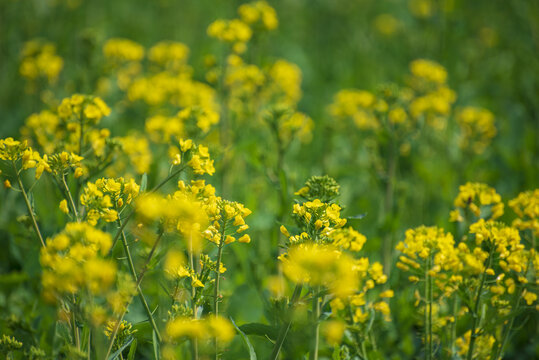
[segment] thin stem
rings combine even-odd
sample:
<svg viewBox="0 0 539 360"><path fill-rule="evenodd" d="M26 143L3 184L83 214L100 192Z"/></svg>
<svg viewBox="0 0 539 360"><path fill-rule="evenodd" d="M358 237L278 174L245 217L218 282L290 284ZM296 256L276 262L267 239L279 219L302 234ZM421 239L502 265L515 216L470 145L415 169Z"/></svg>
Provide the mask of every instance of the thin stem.
<svg viewBox="0 0 539 360"><path fill-rule="evenodd" d="M189 254L189 258L191 270L196 272L195 267L193 248L193 241L192 236L189 236L188 249ZM196 293L196 287L192 286L191 287L192 304L193 320L197 320L197 316ZM195 336L191 341L192 347L192 360L198 360L198 340Z"/></svg>
<svg viewBox="0 0 539 360"><path fill-rule="evenodd" d="M76 323L76 300L74 294L73 296L73 305L71 313L72 317L71 319L72 323L73 332L74 336L75 344L78 350L82 349L81 348L80 339L80 333L78 327Z"/></svg>
<svg viewBox="0 0 539 360"><path fill-rule="evenodd" d="M126 256L128 261L129 266L133 279L137 284L137 292L140 299L146 312L149 321L152 327L156 334L157 340L161 343L162 339L150 309L140 286L134 265L125 234L122 230L121 232L121 238ZM157 241L157 239L152 250L151 255L153 255ZM122 225L121 220L118 219L118 224L121 228ZM160 235L158 239L160 239Z"/></svg>
<svg viewBox="0 0 539 360"><path fill-rule="evenodd" d="M321 308L320 307L320 299L319 295L320 291L320 287L317 287L316 291L313 295L312 304L313 326L314 324L313 335L314 337L311 350L309 356L309 360L318 360L319 335L319 331L320 325L319 320Z"/></svg>
<svg viewBox="0 0 539 360"><path fill-rule="evenodd" d="M430 256L426 260L425 279L425 294L426 304L424 312L425 320L425 359L430 360L432 357L432 347L431 339L432 335L431 328L432 314L430 309L432 305L431 301L430 292L430 285L431 285L429 272L430 268Z"/></svg>
<svg viewBox="0 0 539 360"><path fill-rule="evenodd" d="M466 360L472 360L473 356L473 352L476 339L478 336L476 329L479 323L479 318L478 313L480 305L481 295L485 281L486 277L486 272L489 267L490 269L493 253L494 247L492 244L488 259L488 264L483 271L481 278L479 287L477 291L474 307L472 311L473 320L471 332L469 348L467 353Z"/></svg>
<svg viewBox="0 0 539 360"><path fill-rule="evenodd" d="M185 170L186 166L183 166L174 172L169 175L162 181L148 192L151 193L152 193L156 191L166 184L168 181L176 176L184 170Z"/></svg>
<svg viewBox="0 0 539 360"><path fill-rule="evenodd" d="M219 295L220 277L220 268L222 255L222 251L225 243L225 234L227 222L226 223L226 219L223 223L222 228L221 235L218 247L218 251L216 269L216 275L214 291L214 316L217 317L219 312L218 306L220 294ZM218 342L217 338L215 338L215 359L217 360L219 359Z"/></svg>
<svg viewBox="0 0 539 360"><path fill-rule="evenodd" d="M510 322L503 336L502 342L500 347L498 349L495 359L501 359L503 355L509 336L513 327L514 322L516 317L516 315L512 317ZM515 314L517 312L519 307L522 294L522 291L517 299L517 302L514 310Z"/></svg>
<svg viewBox="0 0 539 360"><path fill-rule="evenodd" d="M112 333L111 338L107 352L107 353L104 359L107 360L112 350L115 339L119 329L121 323L127 311L128 305L133 301L133 295L127 303L124 310L118 320ZM152 257L163 234L162 230L158 235L150 252L143 268L136 282L136 288L140 290L140 285L144 276L146 272L147 266L151 260ZM156 335L159 336L159 332L156 332Z"/></svg>
<svg viewBox="0 0 539 360"><path fill-rule="evenodd" d="M452 313L453 315L453 321L451 329L451 336L450 340L451 348L451 359L455 358L456 352L456 347L455 345L457 329L457 314L459 301L458 297L455 297L453 305Z"/></svg>
<svg viewBox="0 0 539 360"><path fill-rule="evenodd" d="M79 221L80 223L80 219L74 202L70 191L66 181L65 178L65 174L62 174L62 183L70 204L73 212L78 223Z"/></svg>
<svg viewBox="0 0 539 360"><path fill-rule="evenodd" d="M274 345L271 356L270 355L270 360L277 360L281 349L290 327L292 322L292 312L295 305L299 299L304 284L297 284L295 288L291 299L289 305L287 313L287 320L282 324L278 334L278 337Z"/></svg>
<svg viewBox="0 0 539 360"><path fill-rule="evenodd" d="M363 359L366 360L368 360L368 357L366 349L366 341L362 341L361 346Z"/></svg>
<svg viewBox="0 0 539 360"><path fill-rule="evenodd" d="M16 175L19 187L23 196L28 212L31 218L34 230L40 241L42 246L44 247L46 246L41 233L31 205L28 197L24 187L19 173L17 169L14 161L12 161L12 165Z"/></svg>

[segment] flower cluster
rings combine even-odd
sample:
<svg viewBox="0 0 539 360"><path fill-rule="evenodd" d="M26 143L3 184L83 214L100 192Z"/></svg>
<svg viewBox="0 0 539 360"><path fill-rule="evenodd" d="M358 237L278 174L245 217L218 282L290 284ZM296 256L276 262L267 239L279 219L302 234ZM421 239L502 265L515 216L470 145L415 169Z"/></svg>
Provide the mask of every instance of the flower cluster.
<svg viewBox="0 0 539 360"><path fill-rule="evenodd" d="M503 214L503 201L494 189L484 184L469 183L460 187L460 191L454 203L458 209L453 211L451 217L458 221L464 221L460 209L470 210L478 219L469 225L468 234L456 242L451 234L439 228L423 226L406 231L406 238L397 245L396 249L402 253L397 264L398 269L411 273L410 281L424 283L424 297L418 296L417 304L424 303L422 310L425 317L425 340L432 345L426 350L432 352L433 335L439 335L436 341L446 341L449 348L455 345L461 355L470 355L479 358L491 353L502 353L505 340L503 338L505 322L498 320L509 316L523 306L532 306L537 300L536 288L530 285L530 278L537 278L535 266L539 259L534 249L527 249L522 242L518 229L494 220ZM456 320L467 324L468 328L459 338L449 337L443 334L442 326L450 321L454 329ZM486 313L481 313L481 304L489 304ZM518 207L518 200L511 205ZM449 304L454 304L451 311ZM472 316L467 318L466 313Z"/></svg>
<svg viewBox="0 0 539 360"><path fill-rule="evenodd" d="M534 233L536 237L539 237L539 189L536 189L520 193L517 197L509 201L508 205L516 214L518 218L514 220L512 225L520 230L530 229Z"/></svg>
<svg viewBox="0 0 539 360"><path fill-rule="evenodd" d="M233 48L236 53L243 53L246 49L246 42L249 41L252 35L252 30L246 23L238 19L227 20L219 19L209 25L207 31L209 36L224 42L233 44Z"/></svg>
<svg viewBox="0 0 539 360"><path fill-rule="evenodd" d="M455 221L460 222L464 220L463 214L460 212L464 210L465 214L469 211L476 217L480 217L489 216L493 219L499 218L504 212L504 205L499 194L496 193L496 190L483 183L473 183L469 182L459 187L459 192L454 202L456 209L451 212L450 217L451 221Z"/></svg>
<svg viewBox="0 0 539 360"><path fill-rule="evenodd" d="M26 42L21 54L22 58L19 71L22 76L32 81L34 81L40 78L45 78L50 84L55 83L63 67L64 63L63 59L56 54L56 48L54 44L47 42L42 42L38 40L32 40L27 42Z"/></svg>
<svg viewBox="0 0 539 360"><path fill-rule="evenodd" d="M22 170L25 170L35 168L35 178L39 179L44 171L51 172L51 168L49 164L47 155L43 155L43 157L36 151L29 147L27 141L19 141L9 137L10 138L0 139L0 160L10 161L14 163L19 160L21 161Z"/></svg>
<svg viewBox="0 0 539 360"><path fill-rule="evenodd" d="M260 25L263 29L270 30L275 30L278 26L278 21L276 11L265 1L253 1L255 2L248 3L241 5L238 9L238 13L241 19L246 23L252 26Z"/></svg>
<svg viewBox="0 0 539 360"><path fill-rule="evenodd" d="M291 235L285 227L281 225L281 231L289 240L288 251L280 256L284 275L298 286L307 285L313 301L313 309L330 309L330 320L323 324L323 331L329 343L334 346L341 342L345 330L352 332L358 341L367 331L369 320L374 321L375 313L380 313L386 321L390 321L390 308L386 299L393 297L393 290L377 291L376 286L386 283L388 277L383 272L383 266L378 262L372 262L366 257L356 257L366 241L366 237L350 227L343 228L347 220L340 217L340 206L333 202L339 193L339 185L329 176L312 176L296 194L302 196L307 202L294 205L294 211L301 233L297 235ZM313 321L319 322L319 314L314 313ZM323 203L319 198L325 199Z"/></svg>
<svg viewBox="0 0 539 360"><path fill-rule="evenodd" d="M345 253L339 251L335 248L327 245L321 245L310 243L292 247L285 256L280 257L283 264L283 272L289 279L296 283L304 283L308 284L312 287L323 286L329 290L331 294L341 297L345 297L357 290L359 277L355 270L354 262L353 258Z"/></svg>
<svg viewBox="0 0 539 360"><path fill-rule="evenodd" d="M173 342L181 339L185 337L190 338L195 338L202 341L205 341L216 338L220 341L225 342L230 342L235 335L235 331L230 321L222 317L217 317L209 316L209 317L195 320L184 317L177 317L170 320L166 326L166 335L169 341Z"/></svg>
<svg viewBox="0 0 539 360"><path fill-rule="evenodd" d="M75 94L68 98L63 99L58 108L58 115L64 119L73 119L82 123L88 122L93 124L97 124L104 117L109 115L111 110L110 109L101 98L97 97L81 95L82 94Z"/></svg>
<svg viewBox="0 0 539 360"><path fill-rule="evenodd" d="M45 297L52 300L62 295L67 295L84 291L88 291L94 295L103 295L107 293L116 280L117 267L115 262L104 258L112 246L112 239L110 235L97 229L86 223L68 223L63 231L46 241L47 246L41 250L40 260L43 267L42 283Z"/></svg>
<svg viewBox="0 0 539 360"><path fill-rule="evenodd" d="M497 132L494 120L494 115L489 110L481 108L468 106L459 110L456 115L456 119L461 129L461 139L460 146L464 148L471 148L473 152L480 153L484 152Z"/></svg>
<svg viewBox="0 0 539 360"><path fill-rule="evenodd" d="M103 49L103 53L107 59L115 63L137 62L142 60L144 56L145 51L143 47L139 44L131 40L120 38L111 38L104 44Z"/></svg>
<svg viewBox="0 0 539 360"><path fill-rule="evenodd" d="M236 241L243 243L249 243L251 240L249 234L239 235L250 227L245 222L245 217L251 214L251 211L242 204L237 202L228 201L220 198L216 198L216 202L212 208L208 208L208 213L210 217L211 224L203 233L205 238L210 241L219 246L224 242L224 244L229 244Z"/></svg>

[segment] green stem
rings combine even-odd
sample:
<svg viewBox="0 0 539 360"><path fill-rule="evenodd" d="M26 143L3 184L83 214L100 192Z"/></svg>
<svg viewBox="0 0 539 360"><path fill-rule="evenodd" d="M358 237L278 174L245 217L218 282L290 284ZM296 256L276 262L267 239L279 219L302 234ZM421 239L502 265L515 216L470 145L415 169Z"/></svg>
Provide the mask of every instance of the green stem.
<svg viewBox="0 0 539 360"><path fill-rule="evenodd" d="M87 359L90 360L91 360L91 327L88 331L88 336L87 353Z"/></svg>
<svg viewBox="0 0 539 360"><path fill-rule="evenodd" d="M65 178L65 174L62 174L62 183L67 196L71 207L76 219L77 219L77 222L80 222L80 219L74 202L70 191L66 181Z"/></svg>
<svg viewBox="0 0 539 360"><path fill-rule="evenodd" d="M223 222L220 240L219 242L216 269L216 275L214 291L214 316L217 317L219 313L218 304L219 306L219 301L220 293L219 295L220 277L220 268L222 255L222 251L224 246L225 240L225 234L227 222L223 220ZM219 360L218 341L215 337L215 360Z"/></svg>
<svg viewBox="0 0 539 360"><path fill-rule="evenodd" d="M316 291L313 295L312 304L312 311L314 330L313 328L314 337L311 350L309 356L309 360L318 360L319 335L319 331L320 325L319 321L321 308L320 305L320 299L319 295L320 291L320 287L317 287Z"/></svg>
<svg viewBox="0 0 539 360"><path fill-rule="evenodd" d="M19 187L23 196L29 215L31 218L34 230L40 241L42 246L44 247L46 246L38 225L31 205L23 184L19 173L17 169L14 161L12 161L12 165L16 175Z"/></svg>
<svg viewBox="0 0 539 360"><path fill-rule="evenodd" d="M278 337L274 345L271 356L270 355L270 360L277 360L281 349L290 327L292 322L292 312L295 305L299 299L302 290L303 284L297 284L295 288L291 299L289 305L287 313L287 318L283 324L282 324L278 334Z"/></svg>
<svg viewBox="0 0 539 360"><path fill-rule="evenodd" d="M149 321L152 327L156 334L157 340L161 343L162 339L150 309L140 286L130 251L125 233L121 230L121 238L126 256L128 260L129 268L134 281L138 284L136 289L140 300L141 300ZM155 250L156 244L158 241L157 239L150 254L153 255L153 251ZM122 225L121 220L118 219L118 224L121 228Z"/></svg>
<svg viewBox="0 0 539 360"><path fill-rule="evenodd" d="M196 272L195 267L194 257L193 244L192 236L190 236L188 246L189 258L191 270ZM195 298L196 298L196 287L192 286L191 287L192 304L193 320L197 320L197 306ZM194 336L191 341L192 347L192 360L198 360L198 339Z"/></svg>
<svg viewBox="0 0 539 360"><path fill-rule="evenodd" d="M72 317L71 319L72 323L73 332L74 336L75 344L78 350L82 349L81 348L80 343L80 333L78 327L76 323L76 300L74 294L73 296L73 305L71 313Z"/></svg>
<svg viewBox="0 0 539 360"><path fill-rule="evenodd" d="M107 352L103 360L108 360L110 354L112 350L115 339L121 323L127 311L127 308L133 299L133 296L126 305L124 310L118 320L112 333L111 338ZM158 235L150 252L148 256L144 266L138 277L138 279L136 282L136 288L140 290L140 285L145 274L147 269L147 267L163 234L162 230ZM157 335L160 342L159 334L156 330L156 337ZM150 311L150 319L154 320ZM136 279L136 272L135 277Z"/></svg>
<svg viewBox="0 0 539 360"><path fill-rule="evenodd" d="M430 286L431 284L429 271L430 269L430 262L431 258L430 255L427 259L425 273L425 294L426 304L424 312L425 320L425 359L428 360L432 359L432 345L431 341L432 335L431 325L432 317L431 308L432 304L432 300L430 296Z"/></svg>
<svg viewBox="0 0 539 360"><path fill-rule="evenodd" d="M472 311L473 320L472 325L469 348L467 353L466 360L472 360L473 356L473 351L475 344L476 339L479 335L475 332L479 323L479 317L478 313L481 301L481 295L485 281L486 277L486 269L490 268L492 259L494 246L492 244L488 259L488 264L485 268L481 276L480 284L477 292L474 307Z"/></svg>
<svg viewBox="0 0 539 360"><path fill-rule="evenodd" d="M450 340L451 352L451 359L453 359L456 355L456 349L455 345L457 329L457 314L459 301L458 297L455 297L453 305L452 313L453 315L453 321L451 329L451 336Z"/></svg>

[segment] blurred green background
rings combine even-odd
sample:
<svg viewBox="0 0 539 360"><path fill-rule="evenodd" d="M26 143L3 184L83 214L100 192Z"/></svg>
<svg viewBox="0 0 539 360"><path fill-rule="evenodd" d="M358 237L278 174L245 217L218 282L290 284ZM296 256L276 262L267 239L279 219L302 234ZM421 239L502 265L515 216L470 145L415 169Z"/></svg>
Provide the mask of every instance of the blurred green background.
<svg viewBox="0 0 539 360"><path fill-rule="evenodd" d="M483 181L494 187L507 200L522 191L539 186L539 0L411 0L281 0L269 2L277 11L280 27L257 43L262 60L283 58L297 64L303 72L303 97L298 108L312 117L316 125L312 142L292 146L285 159L285 168L289 178L289 192L299 189L308 176L326 174L335 177L342 186L340 202L346 206L346 216L365 214L364 218L350 222L370 239L366 248L375 259L380 251L380 229L391 228L399 239L406 228L424 224L449 226L448 214L459 185L467 181ZM108 0L0 0L0 137L16 136L28 115L46 108L39 92L30 92L18 71L24 42L37 38L53 42L64 61L64 68L57 83L49 88L58 100L73 93L94 93L103 61L102 44L111 37L123 37L136 41L147 48L161 40L181 41L190 47L190 61L197 79L204 81L204 55L217 52L218 44L207 37L206 28L216 18L233 18L241 1L209 0ZM344 88L357 88L375 91L380 84L405 82L409 63L419 57L440 62L449 72L449 85L458 95L456 105L475 105L485 107L495 114L498 133L485 153L472 157L460 157L456 163L450 159L452 143L417 150L399 164L396 189L396 218L393 224L380 224L382 180L370 175L370 169L353 167L347 162L350 150L343 134L327 137L327 129L333 123L326 109L336 92ZM269 233L277 230L278 192L257 192L268 187L259 183L267 181L248 152L254 145L246 140L241 151L247 152L236 160L247 162L245 176L234 179L228 198L242 202L252 209L253 248L236 250L230 268L258 269L252 273L264 275L264 266L272 268L276 252L269 248ZM228 302L229 313L240 323L262 319L262 305L252 285L261 279L245 279L238 270L233 293ZM137 118L113 113L108 124L112 129L141 128L146 115ZM404 349L411 340L412 332L401 342L393 331L387 339ZM7 216L2 216L1 223L5 239L14 236L13 225L6 224ZM3 259L3 271L16 268L23 257L18 260ZM524 332L515 344L528 344L529 333ZM536 319L527 324L531 332L538 331ZM2 204L11 204L14 200L4 195ZM396 307L407 299L394 299ZM104 99L108 104L116 99Z"/></svg>

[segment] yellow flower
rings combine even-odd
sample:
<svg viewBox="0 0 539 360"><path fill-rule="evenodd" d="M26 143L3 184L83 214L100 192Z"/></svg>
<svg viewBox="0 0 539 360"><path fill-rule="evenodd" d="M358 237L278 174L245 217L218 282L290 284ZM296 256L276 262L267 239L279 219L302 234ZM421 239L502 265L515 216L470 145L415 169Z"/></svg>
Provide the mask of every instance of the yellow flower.
<svg viewBox="0 0 539 360"><path fill-rule="evenodd" d="M67 214L69 213L69 210L68 205L66 200L65 199L61 201L59 205L60 210L64 213Z"/></svg>

